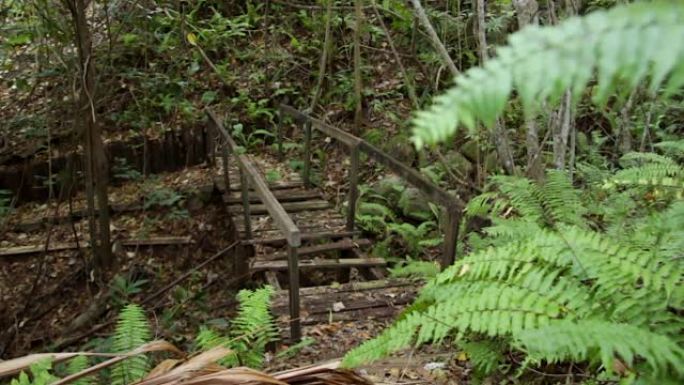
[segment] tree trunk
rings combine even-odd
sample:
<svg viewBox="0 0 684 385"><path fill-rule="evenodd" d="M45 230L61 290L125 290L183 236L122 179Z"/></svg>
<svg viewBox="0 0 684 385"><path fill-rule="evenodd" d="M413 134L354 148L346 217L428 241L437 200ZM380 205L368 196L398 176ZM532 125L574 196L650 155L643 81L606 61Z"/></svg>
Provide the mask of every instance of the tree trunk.
<svg viewBox="0 0 684 385"><path fill-rule="evenodd" d="M498 118L495 123L493 134L495 145L500 162L508 174L515 174L515 165L512 148L503 122ZM488 58L485 28L485 7L484 0L476 0L477 23L475 25L475 32L478 42L478 48L481 65L484 65Z"/></svg>
<svg viewBox="0 0 684 385"><path fill-rule="evenodd" d="M539 131L534 117L530 116L525 119L526 131L527 159L527 168L526 172L527 176L533 179L538 180L542 179L544 171L541 153L541 147L539 143ZM536 0L513 0L513 5L517 14L519 30L530 24L537 25L538 21L537 13L539 8Z"/></svg>
<svg viewBox="0 0 684 385"><path fill-rule="evenodd" d="M354 46L354 63L355 105L354 124L356 132L354 133L357 135L361 135L362 112L362 94L363 86L362 82L361 63L360 43L363 18L362 0L354 0L355 15Z"/></svg>
<svg viewBox="0 0 684 385"><path fill-rule="evenodd" d="M433 45L438 52L444 64L449 70L454 78L456 76L460 73L449 55L447 50L439 38L428 18L419 0L410 0L415 10L415 14L416 16L427 32Z"/></svg>
<svg viewBox="0 0 684 385"><path fill-rule="evenodd" d="M86 189L90 223L91 245L93 251L94 261L99 277L104 270L112 267L114 263L111 251L109 227L109 213L107 191L108 179L107 175L108 169L100 128L96 121L94 100L95 84L95 68L92 56L92 40L86 14L86 0L65 0L72 16L75 34L75 43L78 49L81 88L79 92L76 115L77 124L83 136L85 153ZM94 213L96 204L99 212L97 222Z"/></svg>

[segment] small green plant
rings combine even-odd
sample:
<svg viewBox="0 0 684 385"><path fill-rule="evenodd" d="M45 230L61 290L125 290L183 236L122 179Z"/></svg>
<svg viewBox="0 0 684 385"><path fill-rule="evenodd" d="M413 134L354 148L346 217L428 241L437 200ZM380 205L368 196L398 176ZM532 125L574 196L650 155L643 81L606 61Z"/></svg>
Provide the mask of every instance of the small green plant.
<svg viewBox="0 0 684 385"><path fill-rule="evenodd" d="M118 307L122 307L130 301L130 297L141 292L142 288L149 281L144 279L132 281L120 275L116 275L112 280L110 291L110 296L113 301Z"/></svg>
<svg viewBox="0 0 684 385"><path fill-rule="evenodd" d="M114 177L118 179L132 181L136 181L141 180L142 174L138 171L134 169L128 164L126 158L116 157L112 166L112 172Z"/></svg>
<svg viewBox="0 0 684 385"><path fill-rule="evenodd" d="M147 209L154 207L170 207L180 205L184 198L182 194L170 188L157 186L155 186L146 189L147 191L144 204L144 208Z"/></svg>
<svg viewBox="0 0 684 385"><path fill-rule="evenodd" d="M10 383L10 385L47 385L59 379L50 373L52 367L52 363L50 359L45 359L35 363L30 367L31 377L24 372L21 372L17 378L13 379Z"/></svg>
<svg viewBox="0 0 684 385"><path fill-rule="evenodd" d="M115 352L128 352L150 341L152 336L150 326L143 309L138 304L129 304L122 309L120 313L113 337L113 342L112 346ZM112 370L111 377L111 383L114 385L121 385L130 384L144 377L149 369L149 360L143 353L129 358L115 365Z"/></svg>
<svg viewBox="0 0 684 385"><path fill-rule="evenodd" d="M12 209L11 206L13 194L10 190L0 190L0 218L3 218L10 214Z"/></svg>
<svg viewBox="0 0 684 385"><path fill-rule="evenodd" d="M241 290L238 294L239 308L237 316L231 320L229 332L225 335L206 327L202 327L196 339L196 343L200 350L205 350L218 346L225 346L231 348L235 353L224 358L220 363L229 367L238 366L248 366L254 368L262 367L266 345L278 337L277 330L270 312L270 299L275 290L271 286L267 286L253 291Z"/></svg>

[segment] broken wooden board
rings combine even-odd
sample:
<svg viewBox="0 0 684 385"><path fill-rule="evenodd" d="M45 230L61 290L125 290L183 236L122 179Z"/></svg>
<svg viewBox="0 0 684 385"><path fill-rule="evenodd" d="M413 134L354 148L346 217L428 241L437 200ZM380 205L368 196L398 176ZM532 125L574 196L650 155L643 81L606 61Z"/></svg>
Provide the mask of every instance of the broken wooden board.
<svg viewBox="0 0 684 385"><path fill-rule="evenodd" d="M318 210L323 210L333 207L330 203L324 200L316 200L293 202L285 202L280 204L286 212L289 213L306 211L306 212ZM251 215L259 215L268 213L267 208L264 204L249 204L249 211ZM243 213L243 205L231 205L227 207L228 213L232 215L238 215Z"/></svg>
<svg viewBox="0 0 684 385"><path fill-rule="evenodd" d="M152 246L189 245L193 243L191 236L185 236L183 237L155 237L144 239L124 239L119 241L123 247ZM27 255L42 253L46 251L45 245L30 245L28 246L20 246L0 249L0 257L7 257ZM78 245L73 242L71 243L60 243L49 245L47 252L55 252L59 251L72 250L89 246L88 242L84 242Z"/></svg>
<svg viewBox="0 0 684 385"><path fill-rule="evenodd" d="M311 241L324 239L331 240L356 236L360 234L360 231L346 231L341 230L337 231L318 231L302 233L301 238L302 241ZM260 238L241 241L243 245L260 245L281 246L287 241L283 236L273 236Z"/></svg>
<svg viewBox="0 0 684 385"><path fill-rule="evenodd" d="M318 191L297 189L282 189L273 191L274 196L281 202L286 202L305 201L313 199L321 199L322 195ZM241 193L234 192L223 195L223 201L227 204L242 204L242 198ZM249 202L252 203L261 203L260 197L252 191L248 194Z"/></svg>
<svg viewBox="0 0 684 385"><path fill-rule="evenodd" d="M299 256L319 254L325 253L333 251L348 250L371 245L371 241L367 239L360 239L356 240L348 239L344 239L339 241L303 247L298 248L297 253ZM287 252L277 252L272 254L261 256L262 260L267 261L282 259L287 258ZM358 258L361 259L369 259L367 258Z"/></svg>
<svg viewBox="0 0 684 385"><path fill-rule="evenodd" d="M372 318L377 319L391 317L398 313L403 307L413 301L418 291L419 283L409 280L388 279L384 280L351 283L339 285L322 286L305 288L300 289L300 302L302 323L308 325L333 321L348 321ZM280 290L272 298L272 311L282 323L287 321L289 312L288 292Z"/></svg>
<svg viewBox="0 0 684 385"><path fill-rule="evenodd" d="M348 258L342 259L303 259L299 260L299 269L344 269L354 267L360 267L383 266L387 264L385 259L381 258L370 258L366 259ZM288 270L288 261L284 260L270 261L264 261L254 260L250 267L250 271L254 272L266 270Z"/></svg>

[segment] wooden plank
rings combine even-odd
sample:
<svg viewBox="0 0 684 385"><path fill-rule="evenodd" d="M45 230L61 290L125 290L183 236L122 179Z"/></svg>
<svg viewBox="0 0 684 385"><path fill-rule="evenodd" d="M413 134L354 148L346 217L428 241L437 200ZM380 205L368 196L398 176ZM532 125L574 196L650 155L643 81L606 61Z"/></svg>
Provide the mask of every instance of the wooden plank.
<svg viewBox="0 0 684 385"><path fill-rule="evenodd" d="M310 200L323 197L320 192L313 190L289 189L282 189L273 191L274 196L281 202L290 202ZM223 195L223 201L227 204L238 204L242 202L240 194L229 193ZM251 190L249 197L250 203L260 203L261 201L260 197ZM272 188L270 184L268 188Z"/></svg>
<svg viewBox="0 0 684 385"><path fill-rule="evenodd" d="M143 239L124 239L119 241L121 245L126 247L147 246L189 245L193 243L191 236L179 237L167 236L169 237L154 237ZM27 246L20 246L0 249L0 257L6 257L36 254L45 252L45 245L31 245ZM78 249L77 243L56 243L49 245L48 252L53 252ZM88 242L82 242L79 246L83 248L88 247Z"/></svg>
<svg viewBox="0 0 684 385"><path fill-rule="evenodd" d="M229 149L238 163L243 174L247 176L251 186L260 197L267 210L280 230L283 232L289 245L293 247L297 247L301 244L300 235L300 231L274 196L270 190L267 184L251 160L245 155L238 155L238 147L221 123L211 111L207 108L206 112L210 120L215 127L222 134ZM248 205L248 197L246 193L242 194ZM245 214L248 214L247 209L245 209ZM240 183L246 185L246 181ZM249 218L246 222L249 223ZM242 191L247 190L243 188Z"/></svg>
<svg viewBox="0 0 684 385"><path fill-rule="evenodd" d="M414 300L416 292L408 292L403 295L398 296L393 293L384 294L379 292L376 297L351 299L322 297L314 301L303 299L301 306L302 310L309 315L319 314L338 313L370 308L398 306L408 304ZM287 314L288 307L284 304L272 305L272 310L274 314L279 315ZM335 303L340 303L345 307L335 311L333 307Z"/></svg>
<svg viewBox="0 0 684 385"><path fill-rule="evenodd" d="M350 237L360 234L358 231L353 232L347 231L321 231L317 232L306 232L301 234L301 241L309 241L323 239L336 239ZM243 244L256 245L258 244L263 245L280 245L285 243L286 239L281 236L267 238L251 239L242 241Z"/></svg>
<svg viewBox="0 0 684 385"><path fill-rule="evenodd" d="M304 186L303 182L298 180L294 180L290 181L282 181L272 182L268 183L268 187L272 190L282 190L296 188L300 188ZM241 192L241 185L238 180L234 183L231 181L230 192ZM225 186L223 180L215 180L215 185L220 192L225 192ZM255 190L250 187L250 192Z"/></svg>
<svg viewBox="0 0 684 385"><path fill-rule="evenodd" d="M307 211L322 210L327 209L332 207L330 203L324 200L316 200L312 201L288 202L280 203L280 204L287 213ZM264 204L254 204L250 206L250 213L254 215L263 214L268 214L268 207ZM232 205L227 207L227 211L229 214L234 215L243 213L243 206Z"/></svg>
<svg viewBox="0 0 684 385"><path fill-rule="evenodd" d="M368 246L373 243L367 239L361 239L354 241L350 239L345 239L340 241L311 246L301 247L297 250L300 256L305 255L309 255L320 254L333 251L346 250ZM263 257L264 260L273 260L282 259L287 256L285 252L277 252Z"/></svg>
<svg viewBox="0 0 684 385"><path fill-rule="evenodd" d="M330 294L356 292L375 291L391 288L397 288L411 286L420 286L421 282L408 279L402 279L390 278L392 279L377 280L361 282L352 282L339 285L335 287L329 285L323 286L306 287L300 289L300 297L318 296ZM287 291L279 291L274 294L272 301L275 304L287 298Z"/></svg>
<svg viewBox="0 0 684 385"><path fill-rule="evenodd" d="M386 261L382 258L356 259L350 258L336 260L334 259L300 260L299 261L299 269L332 269L358 267L379 266L386 266ZM260 261L256 260L252 264L249 270L253 272L265 270L288 270L288 265L287 261Z"/></svg>

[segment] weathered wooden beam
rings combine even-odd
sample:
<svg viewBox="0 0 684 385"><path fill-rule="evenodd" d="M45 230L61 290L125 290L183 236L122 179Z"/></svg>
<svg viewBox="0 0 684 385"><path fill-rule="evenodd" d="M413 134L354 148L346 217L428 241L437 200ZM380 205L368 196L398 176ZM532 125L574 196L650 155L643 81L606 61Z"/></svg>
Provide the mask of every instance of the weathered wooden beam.
<svg viewBox="0 0 684 385"><path fill-rule="evenodd" d="M350 184L348 196L349 195L347 213L347 224L346 226L348 231L354 231L355 227L355 220L356 206L359 194L358 189L360 155L359 147L358 145L351 148L350 159L350 170L349 174Z"/></svg>
<svg viewBox="0 0 684 385"><path fill-rule="evenodd" d="M299 292L300 287L299 270L299 262L298 250L290 244L288 247L288 259L284 267L288 270L289 286L289 299L290 321L290 331L291 343L295 343L300 341L301 337L300 307Z"/></svg>
<svg viewBox="0 0 684 385"><path fill-rule="evenodd" d="M252 161L245 155L237 154L238 147L215 115L208 108L206 112L211 122L218 131L223 135L226 145L237 161L243 175L248 179L251 186L261 199L268 212L278 227L284 234L290 246L295 247L301 245L300 235L300 231L278 201L270 190L267 184ZM241 189L243 193L244 215L249 216L249 200L246 188L247 180L241 180ZM249 226L250 217L245 217L245 223ZM250 228L246 228L248 236L251 236Z"/></svg>
<svg viewBox="0 0 684 385"><path fill-rule="evenodd" d="M322 199L320 192L313 190L287 189L283 189L281 190L276 190L272 191L274 196L281 202L286 202L305 201L313 199ZM223 195L223 202L227 204L240 204L242 200L241 194L229 193ZM255 193L252 190L249 195L249 199L250 203L261 203L261 198ZM269 185L269 188L273 190L273 186Z"/></svg>
<svg viewBox="0 0 684 385"><path fill-rule="evenodd" d="M313 128L318 130L336 140L341 142L351 148L363 140L338 128L328 124L309 115L297 110L290 106L282 104L280 105L281 110L294 118L296 122L301 123L310 122Z"/></svg>
<svg viewBox="0 0 684 385"><path fill-rule="evenodd" d="M361 259L349 258L343 259L328 259L306 260L299 260L299 269L335 269L357 267L380 266L386 266L386 261L382 258L365 258ZM265 270L288 270L288 261L257 261L252 262L250 269L253 272Z"/></svg>
<svg viewBox="0 0 684 385"><path fill-rule="evenodd" d="M373 243L368 239L359 239L354 241L350 239L344 239L344 240L317 245L302 247L298 248L298 255L302 256L305 255L311 255L324 253L333 251L348 250L360 247L370 246ZM264 256L264 260L271 260L284 259L287 255L283 252L277 252L272 254Z"/></svg>
<svg viewBox="0 0 684 385"><path fill-rule="evenodd" d="M267 183L270 190L283 190L296 188L300 188L304 185L302 181L294 180L292 181L283 181ZM242 187L238 180L237 182L231 182L230 192L240 192ZM215 185L220 191L225 193L225 183L221 180L216 180ZM250 191L254 191L250 186L249 188Z"/></svg>
<svg viewBox="0 0 684 385"><path fill-rule="evenodd" d="M306 211L323 210L333 207L330 203L324 200L316 200L314 201L288 202L281 203L281 205L286 212L290 213ZM252 215L256 215L269 213L268 208L265 204L255 204L250 206L250 212ZM243 206L233 205L227 207L228 213L232 215L238 214L243 212Z"/></svg>
<svg viewBox="0 0 684 385"><path fill-rule="evenodd" d="M166 237L154 237L143 239L124 239L119 241L121 245L125 247L148 246L188 245L193 243L191 236L173 237L175 236L168 236ZM7 257L37 254L45 252L45 245L31 245L27 246L19 246L0 249L0 257ZM83 242L79 245L73 243L58 243L49 245L47 252L53 252L77 249L79 247L88 247L88 242Z"/></svg>
<svg viewBox="0 0 684 385"><path fill-rule="evenodd" d="M309 241L322 239L326 239L330 240L350 237L361 234L360 232L338 231L323 231L319 232L305 232L301 234L301 241ZM276 236L278 237L248 239L242 242L243 244L256 245L258 244L263 245L280 245L285 243L286 239L281 236Z"/></svg>
<svg viewBox="0 0 684 385"><path fill-rule="evenodd" d="M341 284L337 286L332 286L328 285L324 286L305 287L300 289L300 297L328 295L329 294L354 292L375 291L385 289L412 286L420 286L420 282L408 279L400 279L392 278L390 279L376 280L361 282L353 282ZM287 296L287 291L279 291L273 296L272 303L276 304L279 301L283 301Z"/></svg>

